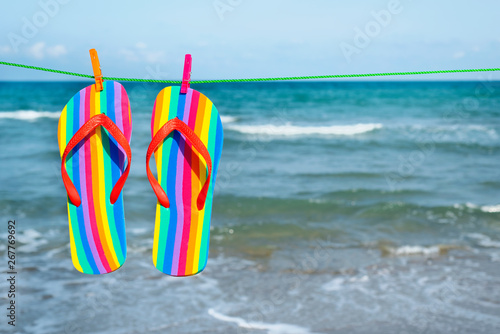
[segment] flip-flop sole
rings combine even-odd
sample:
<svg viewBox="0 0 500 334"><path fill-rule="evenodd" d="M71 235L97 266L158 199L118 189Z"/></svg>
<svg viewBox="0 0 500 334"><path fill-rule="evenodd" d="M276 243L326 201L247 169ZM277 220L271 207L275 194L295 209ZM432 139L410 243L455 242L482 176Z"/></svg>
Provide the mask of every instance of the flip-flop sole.
<svg viewBox="0 0 500 334"><path fill-rule="evenodd" d="M202 210L197 209L196 200L207 175L207 169L205 163L190 143L179 132L175 131L165 139L155 152L155 158L158 176L158 181L167 194L170 204L170 208L165 208L157 202L153 250L153 262L157 269L167 274L175 276L189 276L201 272L207 264L213 192L222 149L223 137L222 125L218 111L210 100L204 95L192 89L188 89L187 94L180 94L180 87L173 86L165 88L158 94L153 111L151 127L152 137L168 121L176 117L188 125L201 140L208 150L213 166L211 179L205 204Z"/></svg>
<svg viewBox="0 0 500 334"><path fill-rule="evenodd" d="M110 195L114 185L122 174L126 155L104 128L98 127L75 147L66 160L66 169L81 198L81 205L77 207L68 201L69 232L72 260L76 269L87 274L99 274L112 272L120 267L124 263L126 256L125 224L123 206L123 199L121 194L114 204L110 204ZM58 138L61 157L66 146L75 133L93 116L100 114L104 114L110 118L123 133L130 143L132 124L129 99L123 86L117 82L105 81L103 91L95 92L95 85L88 86L80 91L67 103L60 116L58 129Z"/></svg>

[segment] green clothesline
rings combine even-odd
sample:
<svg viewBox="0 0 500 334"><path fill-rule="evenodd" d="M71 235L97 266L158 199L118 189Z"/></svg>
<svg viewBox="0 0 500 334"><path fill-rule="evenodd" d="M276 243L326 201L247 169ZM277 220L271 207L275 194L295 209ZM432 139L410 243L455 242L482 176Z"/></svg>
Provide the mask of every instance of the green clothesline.
<svg viewBox="0 0 500 334"><path fill-rule="evenodd" d="M409 75L435 74L446 73L488 72L500 71L500 68L488 68L484 69L473 69L451 70L418 71L408 72L391 72L379 73L357 74L343 74L329 75L307 76L283 77L261 78L239 79L226 79L204 80L194 80L190 81L191 84L212 83L239 82L251 82L274 81L304 80L315 79L347 78L360 77L396 76ZM73 76L88 78L92 79L95 76L83 74L39 67L0 61L1 65L11 66L31 69L36 70L56 73ZM107 77L102 76L104 80L121 81L144 82L160 83L181 84L181 80L164 80L146 79Z"/></svg>

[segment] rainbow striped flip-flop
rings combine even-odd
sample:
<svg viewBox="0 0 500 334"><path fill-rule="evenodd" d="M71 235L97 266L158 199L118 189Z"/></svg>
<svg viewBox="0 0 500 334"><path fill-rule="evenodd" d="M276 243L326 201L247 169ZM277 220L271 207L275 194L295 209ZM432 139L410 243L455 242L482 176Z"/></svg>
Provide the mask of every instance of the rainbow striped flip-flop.
<svg viewBox="0 0 500 334"><path fill-rule="evenodd" d="M153 262L157 269L172 276L189 276L201 272L207 264L213 192L222 149L223 131L219 113L210 100L204 95L190 88L184 94L180 92L180 87L173 86L163 89L158 95L156 99L151 122L152 140L147 152L147 170L148 178L158 199L156 211L153 252ZM149 160L154 152L159 181L154 178L149 167Z"/></svg>
<svg viewBox="0 0 500 334"><path fill-rule="evenodd" d="M73 264L77 270L87 274L99 274L112 272L117 269L124 263L126 256L125 223L121 190L128 175L131 159L130 143L132 124L129 100L123 86L116 82L108 81L103 83L103 91L96 91L95 85L88 86L76 94L64 108L59 119L58 136L60 152L62 159L62 176L68 195L68 208L70 243ZM127 158L127 167L123 169Z"/></svg>

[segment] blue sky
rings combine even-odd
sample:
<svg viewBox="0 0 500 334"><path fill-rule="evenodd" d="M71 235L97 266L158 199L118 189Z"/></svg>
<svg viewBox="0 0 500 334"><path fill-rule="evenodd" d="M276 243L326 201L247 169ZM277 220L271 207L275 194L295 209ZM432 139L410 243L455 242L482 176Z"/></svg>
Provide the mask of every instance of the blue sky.
<svg viewBox="0 0 500 334"><path fill-rule="evenodd" d="M346 1L324 0L212 0L166 1L120 1L39 0L3 2L0 17L0 60L92 74L88 49L97 48L104 76L180 79L185 52L193 55L193 79L232 78L360 73L373 72L500 67L500 26L499 22L500 2L491 0L478 2L455 0L428 1L394 0L370 0ZM0 66L0 80L64 80L73 79L65 76ZM500 73L420 76L411 79L500 79Z"/></svg>

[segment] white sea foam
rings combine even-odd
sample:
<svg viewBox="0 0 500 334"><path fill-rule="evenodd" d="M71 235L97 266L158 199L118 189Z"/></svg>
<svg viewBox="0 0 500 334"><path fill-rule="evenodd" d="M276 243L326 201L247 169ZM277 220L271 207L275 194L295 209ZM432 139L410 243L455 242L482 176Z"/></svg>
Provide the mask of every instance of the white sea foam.
<svg viewBox="0 0 500 334"><path fill-rule="evenodd" d="M424 124L414 124L410 125L406 125L406 127L417 130L440 131L451 131L455 132L461 130L467 129L468 130L484 132L488 132L491 128L487 126L475 124L458 124L440 125L430 124L432 125Z"/></svg>
<svg viewBox="0 0 500 334"><path fill-rule="evenodd" d="M489 236L479 233L471 233L466 235L468 236L468 237L476 240L478 244L479 245L483 247L490 248L500 248L500 241L496 241L491 239Z"/></svg>
<svg viewBox="0 0 500 334"><path fill-rule="evenodd" d="M387 247L386 250L390 255L399 256L420 255L429 256L438 255L443 249L439 246L418 246L404 245L406 246L394 247Z"/></svg>
<svg viewBox="0 0 500 334"><path fill-rule="evenodd" d="M490 126L471 124L440 125L430 125L418 124L420 125L402 126L396 125L396 128L401 128L409 134L418 135L423 133L431 135L430 139L437 142L457 142L472 143L481 140L497 140L499 136L495 128Z"/></svg>
<svg viewBox="0 0 500 334"><path fill-rule="evenodd" d="M481 210L484 212L492 213L496 213L500 212L500 204L496 205L484 206L481 206Z"/></svg>
<svg viewBox="0 0 500 334"><path fill-rule="evenodd" d="M222 116L221 114L220 119L221 117L221 122L225 124L229 123L233 123L234 122L238 119L237 118L233 116Z"/></svg>
<svg viewBox="0 0 500 334"><path fill-rule="evenodd" d="M500 262L500 252L495 252L490 254L491 260L493 262Z"/></svg>
<svg viewBox="0 0 500 334"><path fill-rule="evenodd" d="M294 325L286 324L270 324L259 322L249 322L241 318L228 316L220 313L211 308L208 310L208 314L220 321L229 322L237 324L240 328L244 328L256 330L266 330L268 334L307 334L312 333L306 328Z"/></svg>
<svg viewBox="0 0 500 334"><path fill-rule="evenodd" d="M474 210L479 208L479 206L475 204L468 202L464 204L461 204L457 203L452 206L456 209L464 210L465 209L474 209Z"/></svg>
<svg viewBox="0 0 500 334"><path fill-rule="evenodd" d="M42 235L41 233L33 229L28 229L19 233L17 238L19 242L26 244L36 241L36 239L40 238Z"/></svg>
<svg viewBox="0 0 500 334"><path fill-rule="evenodd" d="M340 277L337 277L323 285L322 288L327 291L339 291L341 290L349 284L354 285L352 284L359 286L360 283L365 283L370 281L370 279L368 275L364 275L362 276L355 276L348 279Z"/></svg>
<svg viewBox="0 0 500 334"><path fill-rule="evenodd" d="M19 111L7 112L0 112L0 119L14 119L28 121L34 121L40 118L47 118L58 119L60 115L60 112L39 111L29 110L17 110Z"/></svg>
<svg viewBox="0 0 500 334"><path fill-rule="evenodd" d="M135 227L137 228L129 228L126 230L131 232L130 233L138 235L144 234L144 233L148 232L148 229L146 228L139 228Z"/></svg>
<svg viewBox="0 0 500 334"><path fill-rule="evenodd" d="M37 251L39 247L47 243L48 241L42 238L42 234L34 229L28 229L21 232L17 235L17 239L22 245L17 248L19 252L26 253L31 253Z"/></svg>
<svg viewBox="0 0 500 334"><path fill-rule="evenodd" d="M342 289L345 282L345 279L340 277L336 277L338 278L335 278L331 281L323 285L323 289L327 291L338 291Z"/></svg>
<svg viewBox="0 0 500 334"><path fill-rule="evenodd" d="M412 130L429 132L438 133L442 133L447 132L454 133L468 131L485 133L494 136L497 134L494 128L487 126L483 125L471 124L463 124L441 125L432 125L416 124L418 125L404 126Z"/></svg>
<svg viewBox="0 0 500 334"><path fill-rule="evenodd" d="M250 134L274 136L288 136L311 135L321 135L350 136L370 132L383 127L382 124L376 123L359 123L361 124L349 125L315 126L300 126L288 124L284 125L275 125L271 124L257 125L231 125L226 128L231 130L246 134Z"/></svg>
<svg viewBox="0 0 500 334"><path fill-rule="evenodd" d="M491 213L496 213L500 212L500 204L494 205L487 205L481 206L471 203L468 202L464 204L454 204L454 208L461 209L465 208L470 209L479 209L484 212Z"/></svg>
<svg viewBox="0 0 500 334"><path fill-rule="evenodd" d="M349 282L360 283L368 282L371 279L366 275L364 275L360 277L351 277L349 280Z"/></svg>

